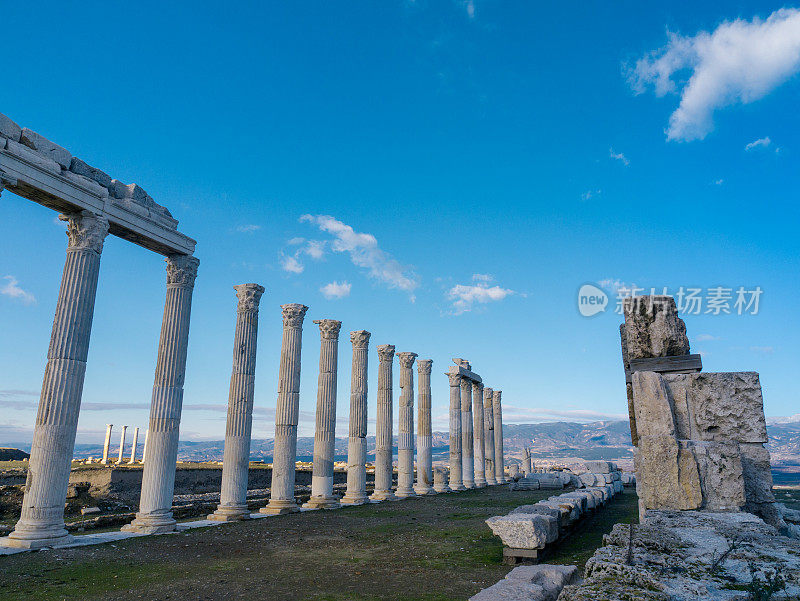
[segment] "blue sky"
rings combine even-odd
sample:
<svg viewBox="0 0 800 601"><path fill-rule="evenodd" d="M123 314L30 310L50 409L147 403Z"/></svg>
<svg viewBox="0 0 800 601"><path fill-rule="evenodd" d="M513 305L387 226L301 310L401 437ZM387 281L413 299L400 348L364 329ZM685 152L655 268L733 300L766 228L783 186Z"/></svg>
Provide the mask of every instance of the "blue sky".
<svg viewBox="0 0 800 601"><path fill-rule="evenodd" d="M301 434L312 435L320 336L311 319L341 319L338 421L345 434L349 399L351 330L368 329L374 342L434 359L434 428L446 430L448 387L444 372L451 357L467 357L489 385L503 390L507 422L611 418L627 413L613 294L616 286L762 289L758 314L686 315L692 347L709 371L760 371L767 415L797 414L798 317L800 144L800 13L789 5L765 2L644 4L635 2L583 3L437 2L255 3L221 9L217 2L120 4L8 3L3 7L4 53L0 111L126 183L137 182L180 221L179 230L197 239L200 269L195 290L181 437L223 439L236 302L231 285L251 281L263 284L254 437L272 437L281 326L279 305L291 301L310 305L302 348ZM164 263L160 256L110 236L104 249L78 442L100 441L107 422L146 427L164 297ZM0 444L30 439L67 240L52 211L6 192L0 198L0 374ZM577 289L584 283L601 283L612 297L607 311L586 319L577 310ZM370 419L374 420L377 354L370 354Z"/></svg>

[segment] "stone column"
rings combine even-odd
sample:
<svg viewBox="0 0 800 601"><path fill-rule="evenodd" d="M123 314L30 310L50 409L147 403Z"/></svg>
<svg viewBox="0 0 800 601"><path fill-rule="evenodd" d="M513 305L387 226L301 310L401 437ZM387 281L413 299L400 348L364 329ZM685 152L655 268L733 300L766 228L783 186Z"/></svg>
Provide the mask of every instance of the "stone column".
<svg viewBox="0 0 800 601"><path fill-rule="evenodd" d="M259 304L265 288L254 282L233 286L238 299L233 352L232 374L230 381L220 500L218 508L207 518L214 521L235 521L251 518L246 499L248 482L256 365Z"/></svg>
<svg viewBox="0 0 800 601"><path fill-rule="evenodd" d="M504 471L503 429L501 399L502 391L493 390L493 418L494 422L495 474L495 478L498 484L502 484L507 482Z"/></svg>
<svg viewBox="0 0 800 601"><path fill-rule="evenodd" d="M351 505L360 505L369 501L366 491L366 441L368 408L367 404L368 384L367 372L368 360L368 347L371 334L364 330L350 332L350 336L353 347L353 352L351 376L351 395L349 425L347 489L340 503Z"/></svg>
<svg viewBox="0 0 800 601"><path fill-rule="evenodd" d="M461 404L460 385L461 379L460 375L447 372L446 374L449 378L450 392L450 406L449 415L450 419L449 430L449 455L450 477L449 487L453 491L461 491L465 489L462 479L462 437Z"/></svg>
<svg viewBox="0 0 800 601"><path fill-rule="evenodd" d="M136 449L138 442L139 427L135 427L134 432L131 449L130 458L127 464L134 464L136 455Z"/></svg>
<svg viewBox="0 0 800 601"><path fill-rule="evenodd" d="M34 432L25 491L20 518L10 536L2 540L2 545L29 549L66 543L71 539L64 527L64 510L84 380L103 243L108 231L108 223L105 217L83 211L78 213L59 217L67 222L68 247L57 304Z"/></svg>
<svg viewBox="0 0 800 601"><path fill-rule="evenodd" d="M123 461L124 447L126 436L127 425L121 426L120 444L117 463L119 465L121 465Z"/></svg>
<svg viewBox="0 0 800 601"><path fill-rule="evenodd" d="M393 445L392 410L393 393L392 386L392 368L395 349L394 345L379 345L377 349L379 361L377 407L375 475L375 485L374 492L370 499L377 501L390 500L395 499L392 489L392 449Z"/></svg>
<svg viewBox="0 0 800 601"><path fill-rule="evenodd" d="M434 494L433 483L432 460L431 397L431 382L430 377L432 369L432 359L417 360L418 372L418 417L417 450L417 482L414 488L416 494L421 495Z"/></svg>
<svg viewBox="0 0 800 601"><path fill-rule="evenodd" d="M395 493L397 497L404 498L415 496L414 487L414 396L413 367L417 354L412 352L403 352L397 354L400 367L400 373L399 426L398 449L398 485Z"/></svg>
<svg viewBox="0 0 800 601"><path fill-rule="evenodd" d="M303 505L307 508L322 509L340 507L339 498L333 495L333 480L336 410L338 355L338 338L342 322L328 319L313 321L319 325L321 336L320 367L319 372L312 477L312 492L310 500Z"/></svg>
<svg viewBox="0 0 800 601"><path fill-rule="evenodd" d="M485 466L485 477L489 486L498 484L495 476L494 445L494 430L493 407L493 388L484 388L483 393L484 444Z"/></svg>
<svg viewBox="0 0 800 601"><path fill-rule="evenodd" d="M447 471L443 468L438 467L433 469L433 478L434 484L433 486L435 493L443 493L450 492L450 489L447 483Z"/></svg>
<svg viewBox="0 0 800 601"><path fill-rule="evenodd" d="M472 403L472 381L462 377L460 385L462 444L462 472L463 484L465 488L470 489L475 487L474 476L474 461Z"/></svg>
<svg viewBox="0 0 800 601"><path fill-rule="evenodd" d="M297 430L299 415L299 396L301 361L301 344L303 320L308 307L301 304L282 305L283 331L279 371L278 396L277 403L270 500L267 506L260 509L260 513L273 515L300 511L294 499L295 483Z"/></svg>
<svg viewBox="0 0 800 601"><path fill-rule="evenodd" d="M112 432L113 424L107 424L107 428L106 435L104 443L103 452L101 463L105 466L108 462L108 458Z"/></svg>
<svg viewBox="0 0 800 601"><path fill-rule="evenodd" d="M474 450L474 482L476 488L486 487L487 483L485 476L484 441L483 397L484 384L477 382L473 382L472 385L474 432L473 444Z"/></svg>
<svg viewBox="0 0 800 601"><path fill-rule="evenodd" d="M147 455L148 437L149 433L149 429L145 429L145 435L143 449L142 460L142 464L144 464L146 460Z"/></svg>
<svg viewBox="0 0 800 601"><path fill-rule="evenodd" d="M150 534L175 531L176 523L171 511L173 496L184 382L192 297L199 261L194 257L186 255L173 255L166 258L167 266L167 291L156 367L149 422L148 459L143 470L139 511L132 523L123 527L124 531Z"/></svg>

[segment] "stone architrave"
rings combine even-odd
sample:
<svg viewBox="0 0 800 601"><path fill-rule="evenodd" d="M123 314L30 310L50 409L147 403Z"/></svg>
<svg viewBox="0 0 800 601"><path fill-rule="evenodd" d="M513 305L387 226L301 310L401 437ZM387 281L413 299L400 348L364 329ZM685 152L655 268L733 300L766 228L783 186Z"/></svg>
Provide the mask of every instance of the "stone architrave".
<svg viewBox="0 0 800 601"><path fill-rule="evenodd" d="M392 371L395 349L394 345L378 345L377 350L379 357L376 428L375 486L373 495L369 498L375 501L391 500L396 498L392 490L392 449L393 445L392 410L393 398Z"/></svg>
<svg viewBox="0 0 800 601"><path fill-rule="evenodd" d="M414 487L415 492L419 495L434 494L432 463L431 384L432 360L428 359L417 360L418 374L418 420L417 447L417 481Z"/></svg>
<svg viewBox="0 0 800 601"><path fill-rule="evenodd" d="M462 441L462 480L465 488L470 489L475 487L474 474L474 456L472 402L472 382L466 378L462 378L460 385Z"/></svg>
<svg viewBox="0 0 800 601"><path fill-rule="evenodd" d="M494 454L495 450L494 443L493 395L493 389L488 387L483 390L483 409L484 433L485 477L488 485L492 486L498 484L495 475L495 469Z"/></svg>
<svg viewBox="0 0 800 601"><path fill-rule="evenodd" d="M461 376L456 373L445 372L449 379L450 391L450 399L449 416L450 420L449 443L449 456L450 478L449 487L451 491L460 491L465 490L462 477L462 430L461 407Z"/></svg>
<svg viewBox="0 0 800 601"><path fill-rule="evenodd" d="M283 323L282 343L279 370L279 383L277 404L270 501L267 506L260 509L260 513L274 515L299 511L294 495L295 489L297 430L299 418L299 396L301 365L301 346L303 321L308 307L301 304L287 304L281 306Z"/></svg>
<svg viewBox="0 0 800 601"><path fill-rule="evenodd" d="M247 283L233 286L238 300L237 305L232 367L227 413L220 502L215 512L207 517L214 521L234 521L251 518L246 499L248 482L256 367L259 306L265 288L255 283Z"/></svg>
<svg viewBox="0 0 800 601"><path fill-rule="evenodd" d="M474 436L473 440L474 452L474 482L476 488L481 488L487 485L485 474L484 437L483 398L484 385L479 382L472 382L473 420L473 432Z"/></svg>
<svg viewBox="0 0 800 601"><path fill-rule="evenodd" d="M84 381L103 242L108 233L108 220L103 216L84 211L59 217L67 223L68 247L52 330L48 355L34 431L25 490L20 518L11 534L1 541L4 546L33 549L67 543L71 538L64 526L64 511Z"/></svg>
<svg viewBox="0 0 800 601"><path fill-rule="evenodd" d="M131 449L130 458L127 464L134 464L136 459L136 455L138 440L139 431L139 427L135 427L133 437Z"/></svg>
<svg viewBox="0 0 800 601"><path fill-rule="evenodd" d="M415 497L414 486L414 392L413 367L417 354L412 352L402 352L397 354L400 367L400 373L399 424L398 451L398 484L395 495L400 498Z"/></svg>
<svg viewBox="0 0 800 601"><path fill-rule="evenodd" d="M368 358L368 347L371 334L366 330L352 331L350 336L353 349L353 354L351 376L351 395L349 425L347 489L340 503L348 505L358 505L366 503L369 499L366 493L366 443L368 408L368 380L367 376Z"/></svg>
<svg viewBox="0 0 800 601"><path fill-rule="evenodd" d="M169 532L176 530L176 522L172 514L172 508L179 433L192 298L199 260L192 256L184 255L173 255L166 258L167 268L167 289L151 405L149 425L148 460L143 470L139 512L132 523L124 526L122 530L149 534Z"/></svg>
<svg viewBox="0 0 800 601"><path fill-rule="evenodd" d="M321 342L314 449L312 476L312 492L310 500L304 504L304 508L326 509L339 507L339 498L333 495L333 480L336 410L338 355L338 341L341 322L330 319L313 321L320 327Z"/></svg>
<svg viewBox="0 0 800 601"><path fill-rule="evenodd" d="M507 482L504 471L504 457L503 434L502 411L502 391L498 390L493 390L493 418L494 422L495 470L495 478L498 484L502 484Z"/></svg>
<svg viewBox="0 0 800 601"><path fill-rule="evenodd" d="M108 463L108 459L110 446L113 424L107 424L107 427L102 456L101 464L105 465Z"/></svg>
<svg viewBox="0 0 800 601"><path fill-rule="evenodd" d="M125 441L126 437L127 425L123 425L121 428L120 443L117 462L117 465L121 465L123 461L124 449Z"/></svg>

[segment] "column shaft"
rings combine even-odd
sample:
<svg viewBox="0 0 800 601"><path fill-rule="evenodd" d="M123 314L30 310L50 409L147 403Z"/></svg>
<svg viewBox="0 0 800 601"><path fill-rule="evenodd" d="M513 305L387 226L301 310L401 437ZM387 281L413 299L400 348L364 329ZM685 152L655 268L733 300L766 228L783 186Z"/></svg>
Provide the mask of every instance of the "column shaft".
<svg viewBox="0 0 800 601"><path fill-rule="evenodd" d="M59 217L68 222L67 234L69 241L52 330L45 371L34 431L26 485L20 518L10 536L3 540L2 545L25 548L36 548L66 543L71 539L64 527L64 510L83 387L103 242L108 232L108 223L105 217L83 212Z"/></svg>
<svg viewBox="0 0 800 601"><path fill-rule="evenodd" d="M475 487L474 476L474 461L472 403L472 384L470 380L462 377L461 386L461 410L462 432L462 471L463 485L469 489Z"/></svg>
<svg viewBox="0 0 800 601"><path fill-rule="evenodd" d="M483 383L473 382L472 386L474 433L473 441L474 453L474 481L477 488L485 487L487 483L485 478L484 439L483 398Z"/></svg>
<svg viewBox="0 0 800 601"><path fill-rule="evenodd" d="M493 407L493 389L484 387L483 394L484 443L485 467L485 475L488 485L494 485L498 484L495 476L494 447L494 430Z"/></svg>
<svg viewBox="0 0 800 601"><path fill-rule="evenodd" d="M127 425L123 425L121 430L120 439L120 446L119 448L117 464L121 465L123 461L124 449L125 441L126 437Z"/></svg>
<svg viewBox="0 0 800 601"><path fill-rule="evenodd" d="M185 255L174 255L167 258L167 290L151 404L149 424L148 459L143 471L139 511L132 523L124 526L123 530L150 534L175 531L176 522L172 515L172 507L186 361L193 288L199 262L196 258Z"/></svg>
<svg viewBox="0 0 800 601"><path fill-rule="evenodd" d="M417 450L417 480L414 490L419 495L433 494L432 449L431 404L431 382L432 360L418 360L418 417Z"/></svg>
<svg viewBox="0 0 800 601"><path fill-rule="evenodd" d="M378 501L394 499L395 497L392 491L392 450L393 446L392 409L393 399L392 370L395 347L391 345L379 345L377 349L379 358L377 405L375 476L374 494L370 498Z"/></svg>
<svg viewBox="0 0 800 601"><path fill-rule="evenodd" d="M128 464L135 464L136 453L136 449L138 442L139 427L135 427L133 437L131 449L130 458Z"/></svg>
<svg viewBox="0 0 800 601"><path fill-rule="evenodd" d="M234 286L238 299L234 343L232 372L230 382L220 501L217 510L207 518L216 521L233 521L250 518L250 513L246 501L248 481L256 364L259 304L265 288L257 284L250 283Z"/></svg>
<svg viewBox="0 0 800 601"><path fill-rule="evenodd" d="M103 450L103 454L101 462L104 465L108 463L108 458L111 439L113 424L107 424L107 429L104 444Z"/></svg>
<svg viewBox="0 0 800 601"><path fill-rule="evenodd" d="M413 366L417 354L409 352L398 353L398 358L400 365L400 373L399 426L398 449L398 484L396 496L403 498L416 496L413 488L414 482L414 393Z"/></svg>
<svg viewBox="0 0 800 601"><path fill-rule="evenodd" d="M493 418L494 422L495 474L495 478L498 484L502 484L506 482L504 470L503 426L502 423L502 412L501 401L502 391L493 390Z"/></svg>
<svg viewBox="0 0 800 601"><path fill-rule="evenodd" d="M351 340L353 347L351 378L351 392L349 426L348 454L347 491L340 502L344 504L357 505L368 502L366 491L366 441L368 409L367 405L368 385L367 377L369 332L361 330L351 332Z"/></svg>
<svg viewBox="0 0 800 601"><path fill-rule="evenodd" d="M450 479L449 486L452 491L458 491L465 490L462 478L462 430L461 409L460 378L459 374L448 373L450 388L450 410L449 449Z"/></svg>

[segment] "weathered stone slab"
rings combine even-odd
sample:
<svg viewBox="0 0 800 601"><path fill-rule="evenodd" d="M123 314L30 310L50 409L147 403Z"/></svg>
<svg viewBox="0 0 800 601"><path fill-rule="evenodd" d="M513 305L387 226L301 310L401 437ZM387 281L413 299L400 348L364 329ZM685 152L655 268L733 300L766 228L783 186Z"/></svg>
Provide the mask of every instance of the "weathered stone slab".
<svg viewBox="0 0 800 601"><path fill-rule="evenodd" d="M468 601L546 601L544 594L544 588L539 585L530 583L515 579L504 579L472 596Z"/></svg>
<svg viewBox="0 0 800 601"><path fill-rule="evenodd" d="M103 187L109 189L112 183L112 178L107 174L101 170L89 165L82 160L73 156L69 169L73 173L89 178Z"/></svg>
<svg viewBox="0 0 800 601"><path fill-rule="evenodd" d="M676 430L670 397L662 376L654 372L635 372L632 378L632 382L638 435L640 439L644 437L676 437Z"/></svg>
<svg viewBox="0 0 800 601"><path fill-rule="evenodd" d="M505 576L507 580L515 580L538 585L544 589L544 599L552 599L553 601L557 598L563 587L574 582L578 579L578 566L539 564L531 566L520 566L515 568Z"/></svg>
<svg viewBox="0 0 800 601"><path fill-rule="evenodd" d="M744 488L745 499L747 503L771 503L775 501L772 490L773 482L771 470L770 453L759 443L740 443L739 446Z"/></svg>
<svg viewBox="0 0 800 601"><path fill-rule="evenodd" d="M586 491L594 496L596 501L596 505L599 506L605 503L607 499L603 489L594 487L586 488Z"/></svg>
<svg viewBox="0 0 800 601"><path fill-rule="evenodd" d="M6 148L9 152L23 160L41 169L56 175L61 173L61 166L53 160L41 154L18 142L8 139Z"/></svg>
<svg viewBox="0 0 800 601"><path fill-rule="evenodd" d="M541 549L548 543L557 539L558 527L557 521L550 516L538 514L515 514L504 516L495 516L485 521L495 535L499 536L505 546L522 549Z"/></svg>
<svg viewBox="0 0 800 601"><path fill-rule="evenodd" d="M20 143L56 162L64 169L68 169L71 163L72 155L67 150L28 128L23 128L20 135Z"/></svg>
<svg viewBox="0 0 800 601"><path fill-rule="evenodd" d="M566 493L559 496L558 499L569 500L573 500L578 502L581 512L584 513L588 510L588 502L585 496L580 494L572 493Z"/></svg>
<svg viewBox="0 0 800 601"><path fill-rule="evenodd" d="M552 517L556 520L559 527L562 526L561 522L563 510L560 508L549 507L540 503L523 505L516 508L509 512L509 515L516 514L538 514Z"/></svg>
<svg viewBox="0 0 800 601"><path fill-rule="evenodd" d="M0 113L0 135L3 137L19 143L22 128L7 116Z"/></svg>
<svg viewBox="0 0 800 601"><path fill-rule="evenodd" d="M637 452L637 472L640 482L640 498L646 509L671 509L680 510L697 509L702 506L703 498L700 483L700 478L694 456L690 450L680 448L676 439L672 436L640 436ZM643 422L637 422L641 426Z"/></svg>
<svg viewBox="0 0 800 601"><path fill-rule="evenodd" d="M627 360L645 358L684 355L689 354L690 350L685 324L678 316L677 306L672 296L651 296L650 297L628 298L623 303L623 311L625 318ZM637 427L639 422L637 417Z"/></svg>
<svg viewBox="0 0 800 601"><path fill-rule="evenodd" d="M741 509L745 505L744 488L744 482L740 457L739 445L735 443L710 442L706 441L681 441L682 453L684 448L692 452L696 463L700 478L703 497L703 508L709 510L729 511Z"/></svg>
<svg viewBox="0 0 800 601"><path fill-rule="evenodd" d="M587 487L595 486L600 482L596 474L589 472L585 472L587 473L580 474L579 478L582 484Z"/></svg>
<svg viewBox="0 0 800 601"><path fill-rule="evenodd" d="M591 472L597 474L610 473L613 471L614 467L612 463L607 461L592 460L594 461L585 461L584 465L588 472Z"/></svg>

